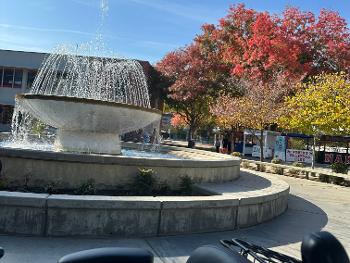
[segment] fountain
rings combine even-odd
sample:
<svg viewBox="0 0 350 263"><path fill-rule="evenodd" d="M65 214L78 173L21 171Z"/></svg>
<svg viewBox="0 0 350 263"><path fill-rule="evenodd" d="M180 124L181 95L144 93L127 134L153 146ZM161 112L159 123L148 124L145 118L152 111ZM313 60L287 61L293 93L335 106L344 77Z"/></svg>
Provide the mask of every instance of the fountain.
<svg viewBox="0 0 350 263"><path fill-rule="evenodd" d="M159 121L162 113L155 109L150 109L150 105L146 79L140 64L134 60L120 60L108 58L101 58L78 56L65 53L55 53L49 56L39 71L31 89L28 94L21 94L17 96L16 101L21 112L27 112L44 123L58 129L55 145L56 150L63 151L115 154L121 154L120 139L120 134L140 129L151 123ZM14 131L21 130L16 127L21 124L17 117L18 111L14 117Z"/></svg>

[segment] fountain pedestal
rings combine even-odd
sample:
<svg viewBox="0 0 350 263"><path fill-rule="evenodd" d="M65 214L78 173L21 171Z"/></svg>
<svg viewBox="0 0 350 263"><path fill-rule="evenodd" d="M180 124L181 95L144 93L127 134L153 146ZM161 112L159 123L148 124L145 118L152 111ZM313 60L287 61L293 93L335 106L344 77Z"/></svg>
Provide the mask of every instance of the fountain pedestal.
<svg viewBox="0 0 350 263"><path fill-rule="evenodd" d="M57 137L55 143L55 149L59 151L82 152L88 153L111 154L121 154L120 135L113 133L102 133L92 132L76 131L58 130Z"/></svg>

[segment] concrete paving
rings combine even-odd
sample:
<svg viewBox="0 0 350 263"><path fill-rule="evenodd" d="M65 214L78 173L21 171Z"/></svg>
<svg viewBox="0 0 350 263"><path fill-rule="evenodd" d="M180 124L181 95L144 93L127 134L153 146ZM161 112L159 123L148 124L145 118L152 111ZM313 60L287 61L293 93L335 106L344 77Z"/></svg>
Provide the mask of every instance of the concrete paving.
<svg viewBox="0 0 350 263"><path fill-rule="evenodd" d="M191 235L159 237L140 239L108 239L86 238L49 238L12 236L0 235L0 246L4 247L6 251L4 258L0 260L1 263L27 262L44 263L56 262L62 256L68 253L91 248L110 246L122 246L141 247L151 250L156 256L155 263L166 262L184 263L192 250L201 245L218 243L219 239L239 238L252 241L258 244L295 257L300 257L300 244L303 236L314 231L326 230L331 232L340 239L349 254L350 252L350 188L293 178L274 175L292 185L288 211L281 216L273 220L255 227L233 231Z"/></svg>

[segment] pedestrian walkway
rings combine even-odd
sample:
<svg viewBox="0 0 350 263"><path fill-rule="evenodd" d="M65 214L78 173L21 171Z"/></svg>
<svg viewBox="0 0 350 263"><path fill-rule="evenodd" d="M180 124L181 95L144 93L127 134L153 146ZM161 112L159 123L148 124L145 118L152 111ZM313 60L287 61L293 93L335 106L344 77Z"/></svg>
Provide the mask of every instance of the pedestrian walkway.
<svg viewBox="0 0 350 263"><path fill-rule="evenodd" d="M171 146L186 147L187 147L188 143L187 141L169 140L165 140L161 143L163 144ZM208 144L197 142L195 142L195 148L198 149L203 150L214 151L215 149L215 148L212 144Z"/></svg>
<svg viewBox="0 0 350 263"><path fill-rule="evenodd" d="M147 248L156 255L155 263L184 263L190 254L196 247L206 244L217 244L220 239L239 238L253 242L298 258L300 254L300 243L304 235L314 231L326 230L331 232L340 239L349 254L350 252L350 188L299 179L281 176L277 177L287 182L291 187L291 194L289 200L289 208L282 216L258 226L234 231L178 236L170 236L138 239L112 238L105 239L101 238L51 238L10 236L4 235L0 236L0 245L6 249L6 256L0 260L1 263L33 263L52 263L65 254L81 250L99 247L124 246Z"/></svg>

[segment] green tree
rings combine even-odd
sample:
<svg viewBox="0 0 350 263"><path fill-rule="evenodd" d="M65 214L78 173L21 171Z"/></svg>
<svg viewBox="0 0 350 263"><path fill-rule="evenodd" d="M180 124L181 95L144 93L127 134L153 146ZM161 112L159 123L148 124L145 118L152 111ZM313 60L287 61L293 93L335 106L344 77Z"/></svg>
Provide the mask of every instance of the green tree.
<svg viewBox="0 0 350 263"><path fill-rule="evenodd" d="M279 119L279 126L292 130L296 130L305 134L314 135L313 156L313 160L312 167L314 167L315 157L315 147L316 141L319 136L324 134L331 135L348 135L350 132L350 85L348 77L345 73L323 73L314 77L310 81L300 85L299 90L295 95L287 98L285 102L285 115Z"/></svg>

